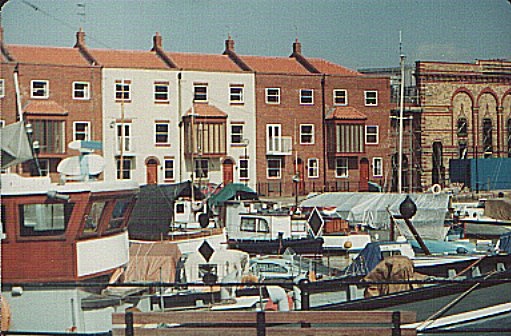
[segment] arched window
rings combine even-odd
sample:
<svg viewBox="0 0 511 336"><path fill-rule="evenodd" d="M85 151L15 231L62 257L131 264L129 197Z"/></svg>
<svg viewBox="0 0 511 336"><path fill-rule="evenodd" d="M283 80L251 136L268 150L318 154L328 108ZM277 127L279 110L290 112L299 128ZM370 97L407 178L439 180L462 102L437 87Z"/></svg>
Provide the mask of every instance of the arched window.
<svg viewBox="0 0 511 336"><path fill-rule="evenodd" d="M460 137L464 137L468 135L468 125L467 118L462 116L458 118L457 123L457 136Z"/></svg>
<svg viewBox="0 0 511 336"><path fill-rule="evenodd" d="M484 157L486 158L491 157L493 153L492 136L492 120L489 118L484 118L482 122L483 143L483 147Z"/></svg>

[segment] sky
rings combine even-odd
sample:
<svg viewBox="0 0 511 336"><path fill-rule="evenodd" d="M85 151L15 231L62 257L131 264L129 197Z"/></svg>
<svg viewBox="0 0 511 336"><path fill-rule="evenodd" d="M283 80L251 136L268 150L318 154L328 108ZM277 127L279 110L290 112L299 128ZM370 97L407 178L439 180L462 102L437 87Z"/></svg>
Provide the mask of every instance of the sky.
<svg viewBox="0 0 511 336"><path fill-rule="evenodd" d="M236 52L241 55L278 56L289 56L296 37L302 43L302 54L308 57L319 57L352 69L399 66L401 30L402 51L408 64L420 61L472 62L478 59L511 59L511 3L507 0L257 0L44 0L9 0L2 8L1 23L4 29L4 40L9 44L43 45L69 47L74 46L76 33L81 26L86 34L86 44L92 48L148 50L152 47L152 38L157 31L162 35L164 49L168 51L219 54L223 52L225 39L230 36L234 39Z"/></svg>

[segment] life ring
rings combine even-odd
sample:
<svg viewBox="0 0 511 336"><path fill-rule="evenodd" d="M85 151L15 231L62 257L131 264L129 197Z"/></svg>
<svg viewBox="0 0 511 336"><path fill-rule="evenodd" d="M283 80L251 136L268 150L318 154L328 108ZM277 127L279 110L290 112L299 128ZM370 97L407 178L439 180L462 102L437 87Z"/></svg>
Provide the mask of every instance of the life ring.
<svg viewBox="0 0 511 336"><path fill-rule="evenodd" d="M440 193L442 189L440 185L438 184L434 184L431 188L432 193L434 194L438 194Z"/></svg>

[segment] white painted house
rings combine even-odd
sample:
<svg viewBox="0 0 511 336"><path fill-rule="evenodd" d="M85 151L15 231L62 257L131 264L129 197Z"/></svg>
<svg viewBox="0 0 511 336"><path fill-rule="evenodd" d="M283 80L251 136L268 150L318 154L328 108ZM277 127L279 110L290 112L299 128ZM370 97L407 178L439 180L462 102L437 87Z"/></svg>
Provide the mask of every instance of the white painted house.
<svg viewBox="0 0 511 336"><path fill-rule="evenodd" d="M96 62L103 66L102 74L103 126L104 155L106 160L105 179L135 179L140 185L172 183L193 179L197 183L202 185L235 182L245 183L254 188L256 183L255 168L255 81L253 72L243 70L225 55L190 54L186 53L168 53L162 50L161 37L156 34L152 51L101 50L89 49L90 53Z"/></svg>

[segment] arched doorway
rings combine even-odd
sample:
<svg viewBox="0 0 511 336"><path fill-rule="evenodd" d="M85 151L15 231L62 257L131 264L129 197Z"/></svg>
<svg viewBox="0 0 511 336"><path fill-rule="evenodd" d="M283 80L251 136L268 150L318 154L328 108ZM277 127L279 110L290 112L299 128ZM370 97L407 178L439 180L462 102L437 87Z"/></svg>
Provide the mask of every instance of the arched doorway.
<svg viewBox="0 0 511 336"><path fill-rule="evenodd" d="M146 161L146 183L149 184L157 184L158 180L158 161L155 159L151 158Z"/></svg>
<svg viewBox="0 0 511 336"><path fill-rule="evenodd" d="M222 166L223 180L223 184L224 186L233 182L233 172L234 162L232 159L228 158L223 161Z"/></svg>
<svg viewBox="0 0 511 336"><path fill-rule="evenodd" d="M359 191L368 191L369 189L369 184L368 186L369 178L369 162L367 158L362 158L360 162L359 175L360 175L359 186Z"/></svg>

